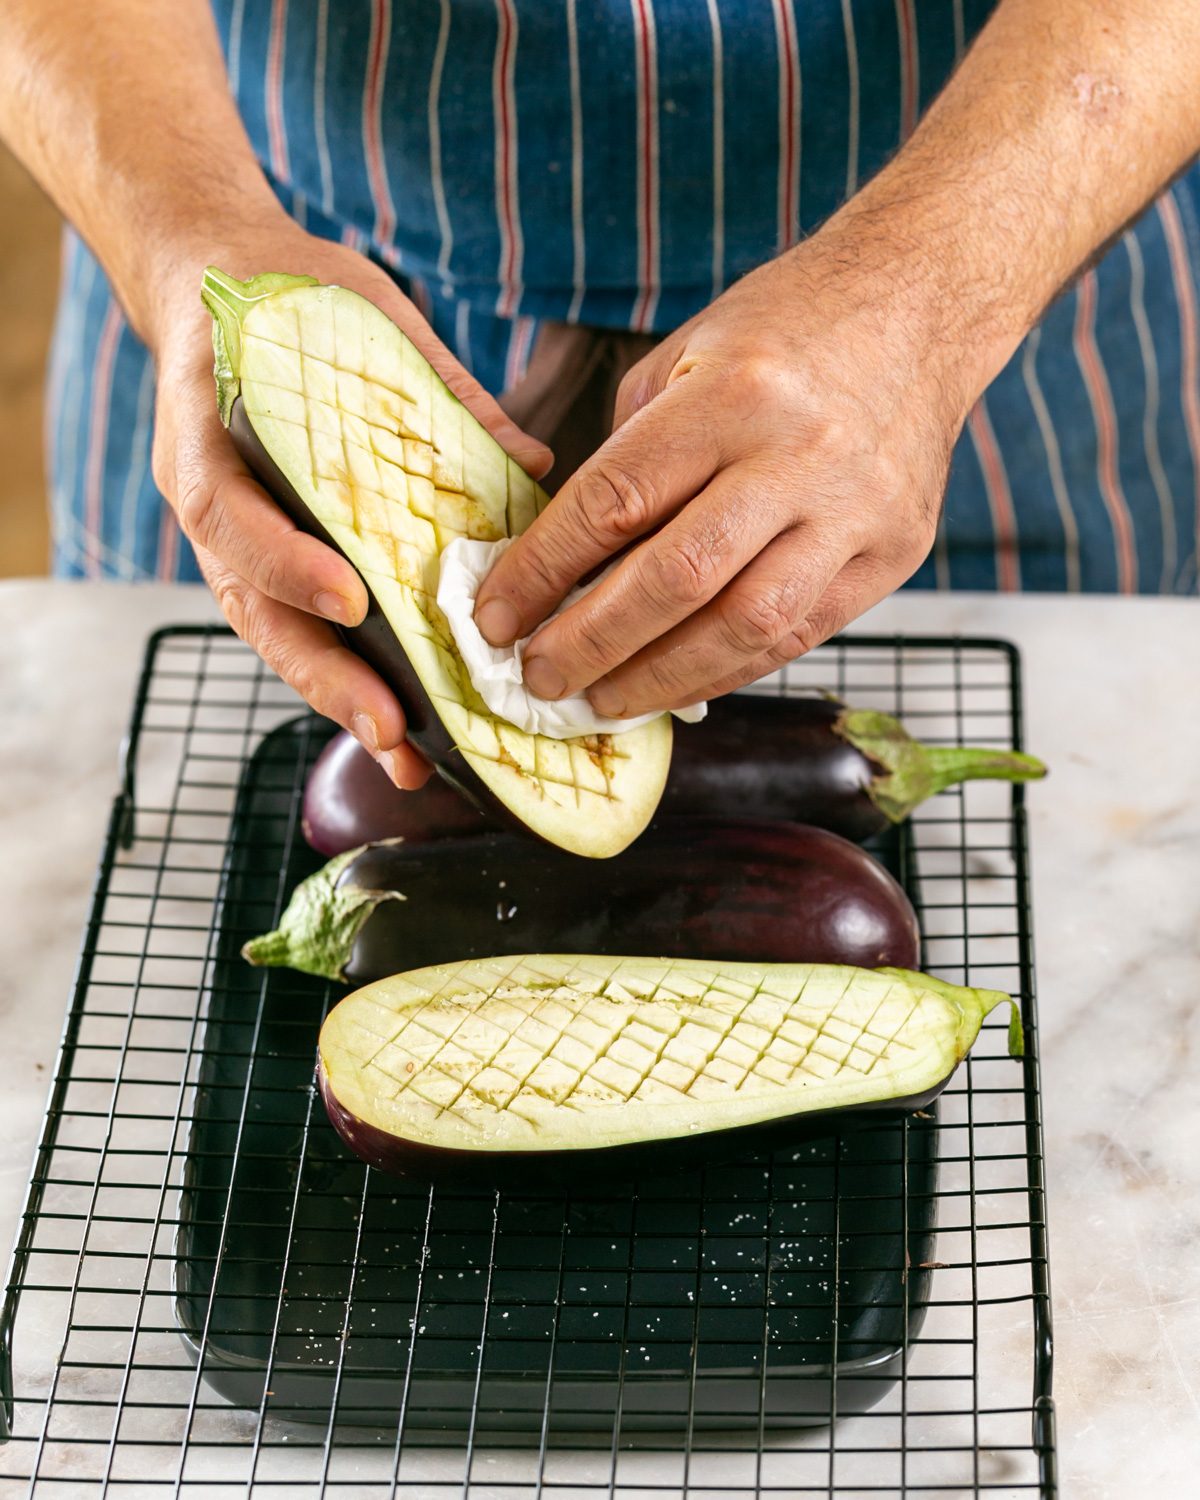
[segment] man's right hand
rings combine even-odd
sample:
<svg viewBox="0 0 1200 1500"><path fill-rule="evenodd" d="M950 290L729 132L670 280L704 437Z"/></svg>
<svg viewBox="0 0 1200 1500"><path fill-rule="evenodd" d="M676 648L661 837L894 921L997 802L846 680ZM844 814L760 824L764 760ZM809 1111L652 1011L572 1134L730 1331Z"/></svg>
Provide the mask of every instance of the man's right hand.
<svg viewBox="0 0 1200 1500"><path fill-rule="evenodd" d="M416 789L429 777L429 765L405 739L403 707L372 669L343 645L330 624L355 625L363 620L368 602L365 585L352 566L325 544L297 529L251 477L217 414L210 317L199 301L201 264L173 272L170 294L162 298L152 334L158 377L153 469L157 485L172 506L207 581L235 632L318 711L351 731L401 788ZM232 242L215 242L205 251L210 261L239 278L270 270L306 274L351 288L371 300L405 331L453 391L519 463L538 476L549 466L549 451L516 428L479 384L460 366L388 275L351 248L310 236L281 214L279 222Z"/></svg>

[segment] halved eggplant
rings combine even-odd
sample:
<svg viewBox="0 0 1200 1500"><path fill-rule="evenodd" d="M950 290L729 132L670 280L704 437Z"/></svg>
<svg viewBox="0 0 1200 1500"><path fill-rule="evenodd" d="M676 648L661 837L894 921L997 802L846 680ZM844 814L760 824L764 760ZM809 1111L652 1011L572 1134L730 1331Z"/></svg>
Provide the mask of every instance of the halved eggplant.
<svg viewBox="0 0 1200 1500"><path fill-rule="evenodd" d="M318 1077L330 1119L352 1150L380 1170L421 1175L517 1175L529 1187L542 1177L613 1167L656 1171L765 1144L798 1126L831 1125L848 1112L922 1109L944 1088L992 1009L1007 1001L1012 1007L1008 1049L1019 1056L1023 1041L1018 1008L1004 993L958 987L905 970L570 955L524 955L459 962L391 976L358 991L333 1008L320 1032Z"/></svg>
<svg viewBox="0 0 1200 1500"><path fill-rule="evenodd" d="M709 815L731 806L746 818L783 819L824 828L860 843L908 816L916 806L947 786L974 779L1035 780L1047 774L1044 764L1030 755L991 747L927 746L911 738L895 718L879 711L851 708L833 699L737 694L712 701L704 723L677 732L661 814ZM446 785L432 780L420 793L401 792L350 735L340 734L323 750L305 785L303 826L305 838L327 857L371 841L400 836L412 841L478 831L487 821L462 803Z"/></svg>
<svg viewBox="0 0 1200 1500"><path fill-rule="evenodd" d="M386 840L338 856L296 888L277 930L251 940L242 951L251 964L287 967L359 984L422 965L489 955L565 949L593 953L647 952L661 957L915 967L921 954L917 917L901 886L866 851L829 832L793 824L702 819L663 819L646 832L634 849L601 866L588 865L507 832L418 844Z"/></svg>
<svg viewBox="0 0 1200 1500"><path fill-rule="evenodd" d="M488 812L518 819L542 838L577 854L605 858L626 847L647 825L662 794L671 754L671 723L667 715L629 733L561 741L523 733L494 716L473 688L436 599L440 552L456 537L496 540L525 530L546 502L544 494L453 395L403 333L372 303L345 288L319 285L312 277L266 274L243 283L211 267L204 275L203 298L213 317L220 413L246 463L295 523L341 552L361 572L372 601L368 620L345 638L397 692L408 714L411 738L443 776Z"/></svg>

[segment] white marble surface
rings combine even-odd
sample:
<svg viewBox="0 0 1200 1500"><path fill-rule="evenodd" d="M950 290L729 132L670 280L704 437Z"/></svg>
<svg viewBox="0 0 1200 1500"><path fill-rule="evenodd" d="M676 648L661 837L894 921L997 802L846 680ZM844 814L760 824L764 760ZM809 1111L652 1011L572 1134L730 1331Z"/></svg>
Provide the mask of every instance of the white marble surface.
<svg viewBox="0 0 1200 1500"><path fill-rule="evenodd" d="M1200 1039L1200 609L1194 602L905 595L878 607L862 628L993 634L1014 639L1025 652L1027 743L1053 765L1053 780L1030 795L1057 1359L1056 1374L1063 1494L1085 1500L1169 1499L1193 1494L1200 1450L1200 1102L1193 1072ZM0 1241L14 1234L69 988L97 854L115 786L116 756L145 636L160 622L216 617L201 590L34 583L0 584L0 931L0 1024L8 1069L0 1107ZM1019 1360L1013 1400L1026 1400L1027 1361Z"/></svg>

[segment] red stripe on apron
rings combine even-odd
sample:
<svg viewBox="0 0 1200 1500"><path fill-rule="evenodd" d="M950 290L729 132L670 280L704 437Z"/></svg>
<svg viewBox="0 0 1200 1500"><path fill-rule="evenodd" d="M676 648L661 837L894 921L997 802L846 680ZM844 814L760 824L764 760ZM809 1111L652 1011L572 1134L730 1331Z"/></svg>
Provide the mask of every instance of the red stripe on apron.
<svg viewBox="0 0 1200 1500"><path fill-rule="evenodd" d="M372 6L366 82L363 99L362 127L368 179L375 215L374 239L379 246L386 246L391 242L396 226L395 213L388 182L382 142L381 107L391 25L391 0L373 0Z"/></svg>
<svg viewBox="0 0 1200 1500"><path fill-rule="evenodd" d="M269 158L272 172L278 181L286 182L291 177L288 146L282 106L282 75L286 38L287 8L288 0L273 0L268 50L266 81L266 111L268 131Z"/></svg>
<svg viewBox="0 0 1200 1500"><path fill-rule="evenodd" d="M984 398L980 398L968 417L968 425L981 467L995 536L995 558L997 586L1000 591L1015 592L1021 588L1017 543L1016 520L1009 481Z"/></svg>
<svg viewBox="0 0 1200 1500"><path fill-rule="evenodd" d="M516 18L512 0L497 0L498 31L493 80L494 109L497 121L497 189L501 243L499 274L501 289L496 311L500 317L512 317L516 307L519 260L517 247L518 231L515 206L516 185L515 94L513 79Z"/></svg>
<svg viewBox="0 0 1200 1500"><path fill-rule="evenodd" d="M1179 313L1182 356L1181 396L1195 479L1196 537L1197 556L1200 561L1200 363L1198 359L1197 318L1197 298L1181 219L1173 191L1169 191L1158 200L1158 211L1165 233Z"/></svg>
<svg viewBox="0 0 1200 1500"><path fill-rule="evenodd" d="M1089 271L1081 279L1078 289L1074 344L1094 418L1098 438L1097 481L1113 530L1117 556L1118 591L1123 594L1137 591L1137 562L1131 519L1118 472L1118 431L1111 391L1094 332L1097 293L1095 271Z"/></svg>

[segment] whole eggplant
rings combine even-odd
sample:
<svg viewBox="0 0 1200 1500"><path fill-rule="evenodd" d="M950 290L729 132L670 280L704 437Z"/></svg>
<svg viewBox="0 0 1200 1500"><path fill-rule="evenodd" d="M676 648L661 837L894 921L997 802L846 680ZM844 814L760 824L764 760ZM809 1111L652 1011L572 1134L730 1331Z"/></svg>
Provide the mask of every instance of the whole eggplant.
<svg viewBox="0 0 1200 1500"><path fill-rule="evenodd" d="M323 747L307 778L303 798L301 828L306 842L319 853L331 857L371 842L401 837L415 843L454 835L486 832L499 826L436 774L417 792L400 791L371 756L351 735L341 730Z"/></svg>
<svg viewBox="0 0 1200 1500"><path fill-rule="evenodd" d="M732 810L745 817L806 823L861 842L903 819L931 794L962 780L988 778L1018 781L1043 777L1046 767L1030 755L989 748L926 746L910 738L895 718L874 710L851 709L833 699L734 694L714 701L703 724L676 732L670 774L659 815L709 816ZM493 827L446 783L434 777L421 792L399 792L367 753L347 734L338 734L323 751L309 777L304 796L303 826L306 839L319 852L332 856L369 841L397 837L420 841Z"/></svg>
<svg viewBox="0 0 1200 1500"><path fill-rule="evenodd" d="M649 830L632 849L598 867L505 831L431 842L385 841L339 855L297 888L277 930L247 942L242 953L253 964L288 967L359 984L416 967L482 956L554 951L765 962L800 962L911 969L920 966L917 917L903 889L867 852L828 831L792 824L703 819L664 819Z"/></svg>

